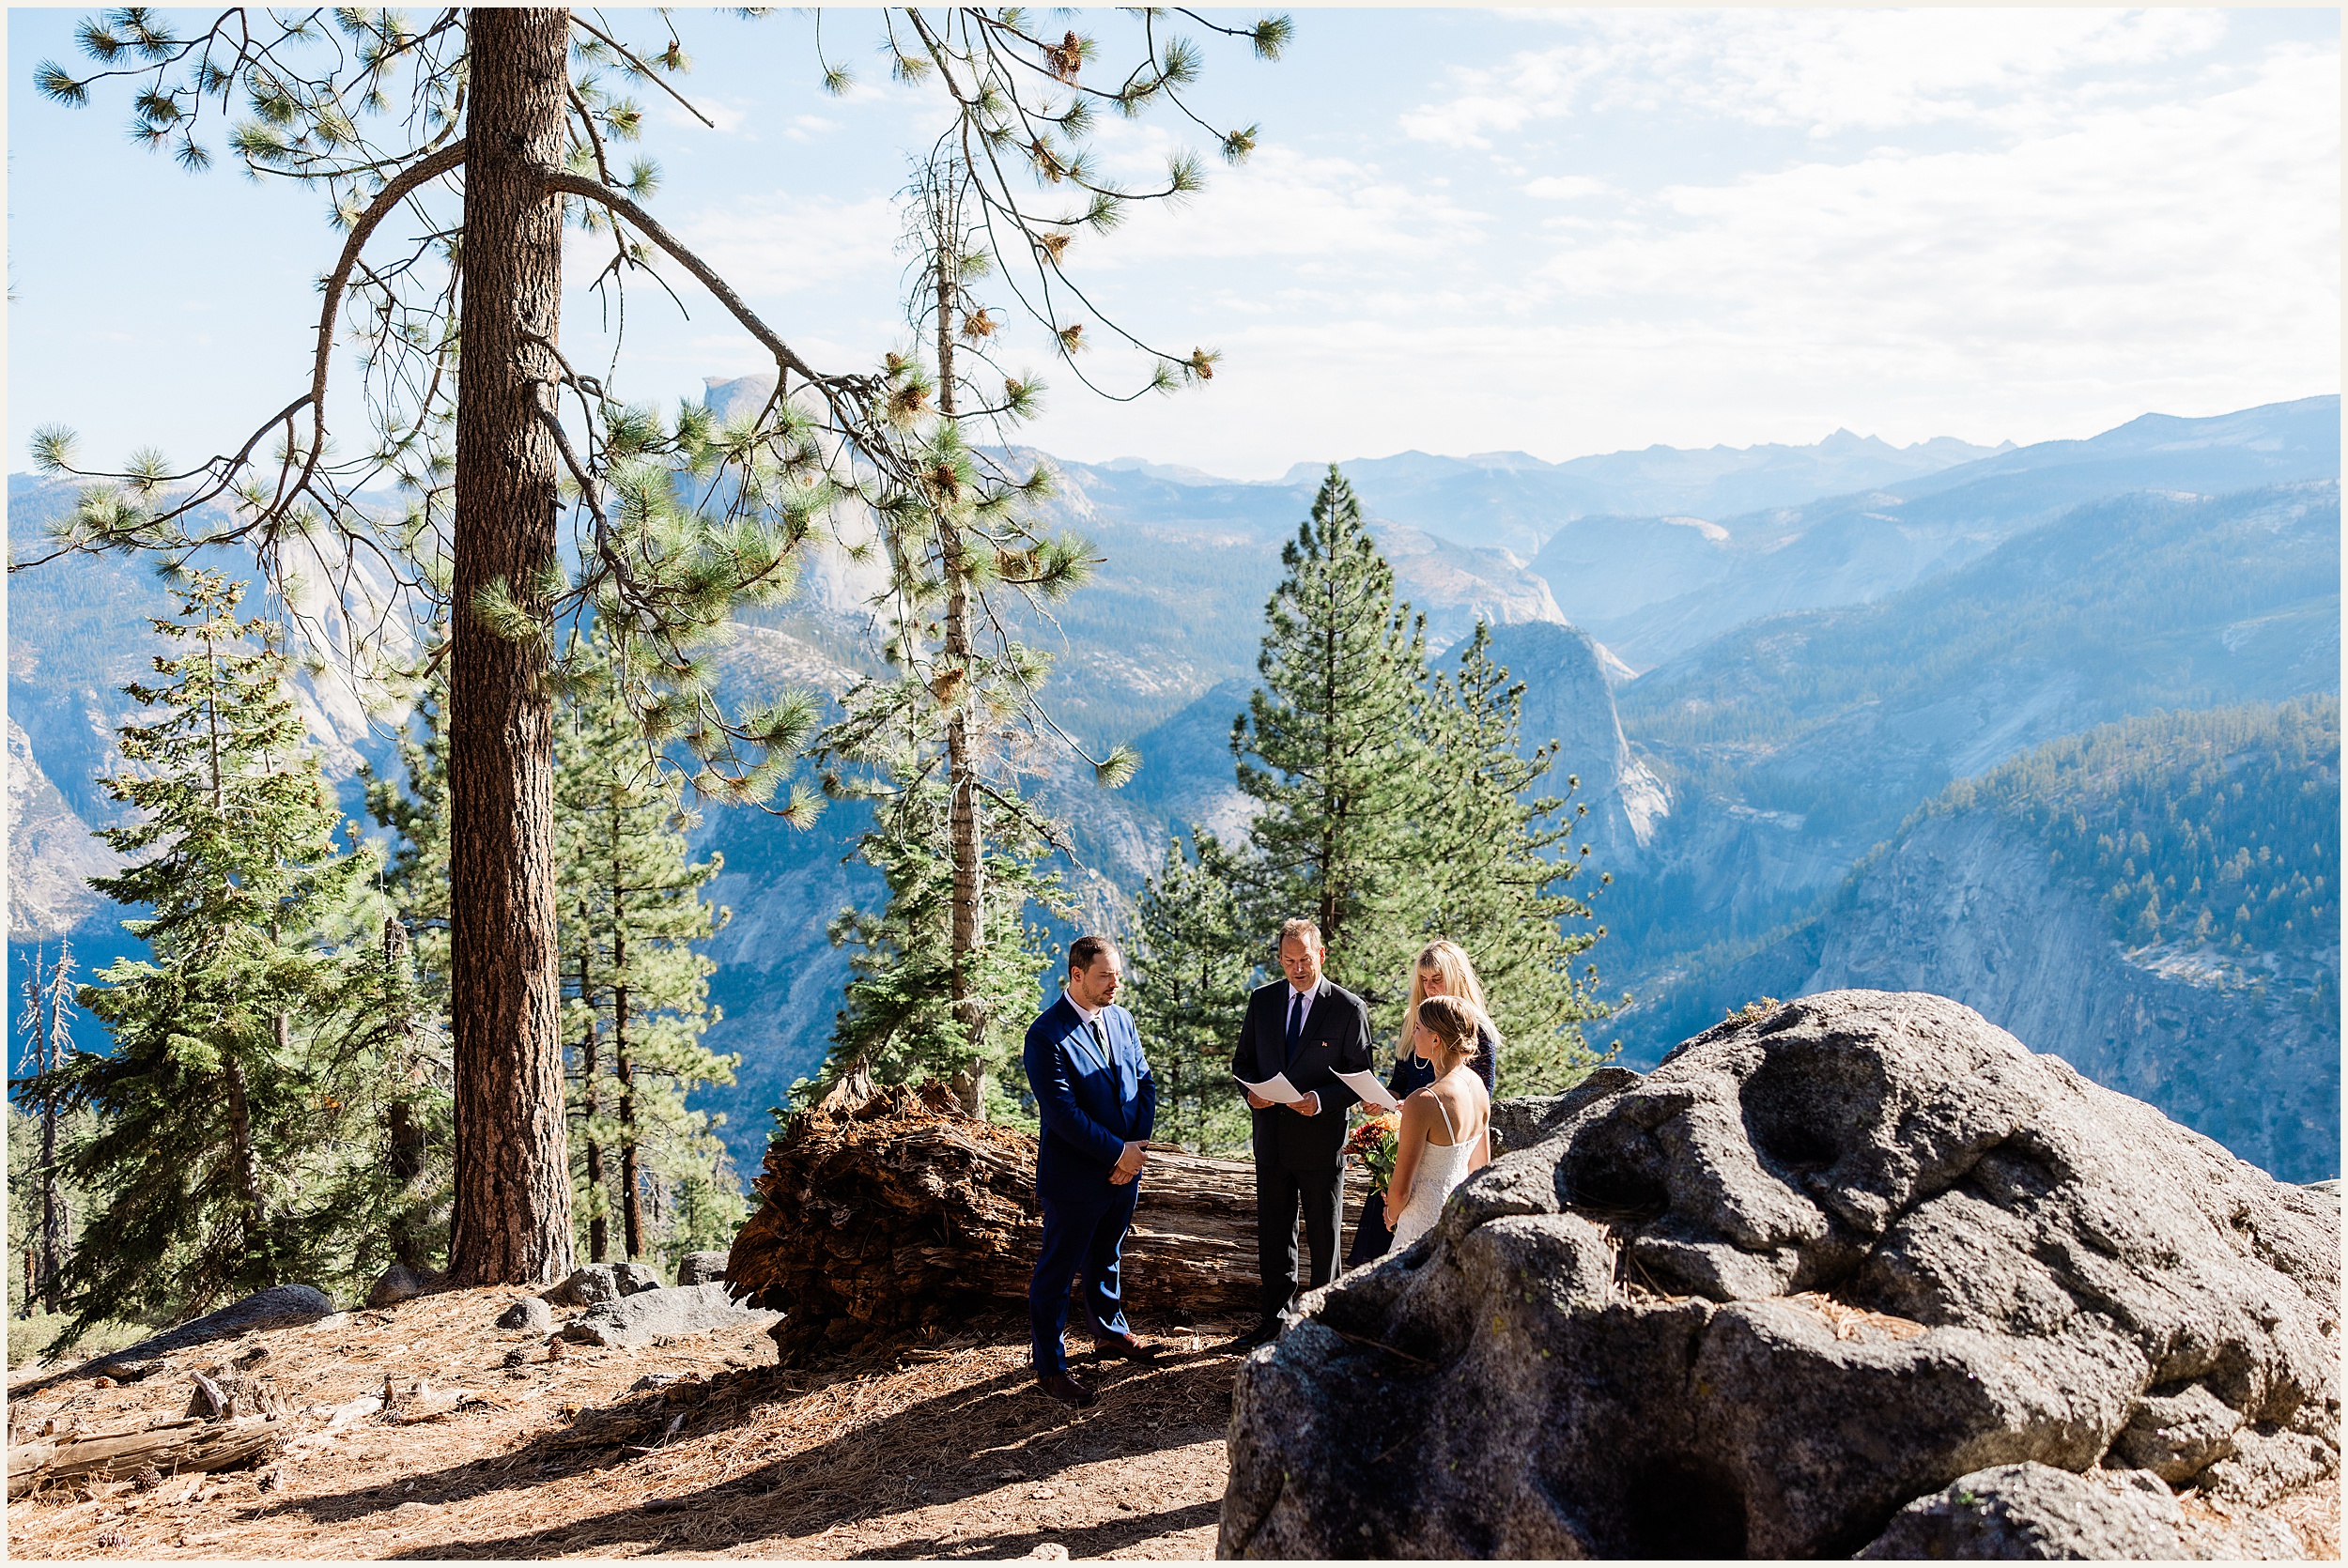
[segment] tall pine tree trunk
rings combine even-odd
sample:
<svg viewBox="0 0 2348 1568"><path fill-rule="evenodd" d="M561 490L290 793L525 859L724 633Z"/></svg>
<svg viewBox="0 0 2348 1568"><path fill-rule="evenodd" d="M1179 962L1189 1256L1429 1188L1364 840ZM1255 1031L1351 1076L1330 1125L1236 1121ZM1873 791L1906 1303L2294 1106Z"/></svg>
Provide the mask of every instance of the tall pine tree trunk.
<svg viewBox="0 0 2348 1568"><path fill-rule="evenodd" d="M546 641L504 641L474 612L475 594L501 581L517 605L540 606L539 576L556 558L557 450L540 414L559 327L563 209L541 184L563 161L567 98L567 10L483 8L468 13L471 61L462 248L462 358L455 478L454 642L449 708L451 1012L455 1049L455 1191L449 1271L456 1285L553 1282L572 1268L571 1195L559 1028L559 980L552 836L552 732Z"/></svg>
<svg viewBox="0 0 2348 1568"><path fill-rule="evenodd" d="M395 1262L421 1274L432 1268L418 1224L411 1186L425 1172L426 1156L426 1132L410 1101L403 1099L392 1100L386 1113L390 1173L403 1191L399 1207L389 1223L390 1249Z"/></svg>
<svg viewBox="0 0 2348 1568"><path fill-rule="evenodd" d="M579 900L579 997L588 1010L579 1043L583 1089L583 1140L587 1188L590 1194L589 1248L591 1262L609 1262L609 1221L605 1207L608 1200L603 1146L593 1127L600 1113L598 1031L592 981L592 937L587 899Z"/></svg>
<svg viewBox="0 0 2348 1568"><path fill-rule="evenodd" d="M65 1219L56 1174L57 1109L53 1099L43 1105L41 1153L42 1187L42 1216L39 1237L39 1297L45 1311L54 1314L60 1308L59 1276L61 1271Z"/></svg>
<svg viewBox="0 0 2348 1568"><path fill-rule="evenodd" d="M273 1250L268 1244L253 1131L248 1084L242 1062L232 1050L224 1054L223 1083L229 1122L231 1175L242 1211L241 1247L247 1262L258 1261L275 1284Z"/></svg>
<svg viewBox="0 0 2348 1568"><path fill-rule="evenodd" d="M947 725L950 797L950 838L953 878L950 941L951 1011L964 1029L967 1057L950 1084L965 1114L983 1119L986 1005L978 982L979 950L983 942L981 912L982 842L973 755L967 719L972 644L969 631L968 572L960 520L951 497L941 486L934 492L948 589L944 648L950 668L961 675L951 687L955 702ZM956 412L952 325L956 302L953 267L959 247L942 208L935 239L937 300L935 330L940 412L950 423Z"/></svg>
<svg viewBox="0 0 2348 1568"><path fill-rule="evenodd" d="M53 1094L42 1099L42 1213L39 1242L38 1287L40 1305L50 1314L59 1313L63 1305L62 1270L67 1259L70 1214L57 1174L57 1138L61 1109ZM67 1020L75 965L70 942L60 941L60 958L49 972L45 999L45 1016L35 1020L39 1035L37 1059L44 1070L54 1071L65 1066L71 1044ZM41 985L40 965L37 957L33 977L38 998ZM27 1293L27 1315L34 1300L31 1291Z"/></svg>
<svg viewBox="0 0 2348 1568"><path fill-rule="evenodd" d="M614 985L614 1061L619 1088L621 1176L625 1252L629 1260L640 1258L643 1250L643 1222L633 1064L627 1035L629 990L623 981ZM625 963L625 930L615 936L615 966Z"/></svg>
<svg viewBox="0 0 2348 1568"><path fill-rule="evenodd" d="M389 1172L401 1190L401 1200L389 1223L389 1243L394 1261L421 1274L432 1268L422 1233L422 1215L413 1186L427 1167L427 1131L410 1098L394 1098L385 1111ZM405 997L410 947L406 927L395 915L385 918L382 937L383 967L387 994L400 1009L396 1015L404 1047L411 1047L413 1023L397 999ZM405 1080L410 1065L409 1050L404 1048L394 1067L394 1077Z"/></svg>

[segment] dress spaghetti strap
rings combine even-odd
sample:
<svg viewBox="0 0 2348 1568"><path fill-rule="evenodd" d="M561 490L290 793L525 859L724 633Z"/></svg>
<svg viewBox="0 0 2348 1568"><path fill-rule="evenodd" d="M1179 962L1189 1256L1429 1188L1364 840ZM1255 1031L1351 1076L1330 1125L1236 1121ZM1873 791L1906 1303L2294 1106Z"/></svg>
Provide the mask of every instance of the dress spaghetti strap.
<svg viewBox="0 0 2348 1568"><path fill-rule="evenodd" d="M1451 1141L1446 1146L1456 1147L1459 1144L1458 1132L1440 1096L1433 1094L1430 1087L1429 1095L1436 1104L1445 1123L1447 1132Z"/></svg>

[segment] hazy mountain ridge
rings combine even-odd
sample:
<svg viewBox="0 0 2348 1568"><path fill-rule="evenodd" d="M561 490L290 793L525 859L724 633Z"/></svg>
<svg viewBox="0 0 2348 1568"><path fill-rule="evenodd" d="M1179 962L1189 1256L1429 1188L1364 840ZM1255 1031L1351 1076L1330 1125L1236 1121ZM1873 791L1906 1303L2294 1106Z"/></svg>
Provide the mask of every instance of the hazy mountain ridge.
<svg viewBox="0 0 2348 1568"><path fill-rule="evenodd" d="M11 718L7 725L7 775L8 869L9 891L8 939L12 942L37 941L74 932L112 909L109 901L86 885L85 878L112 874L123 865L121 856L96 836L40 768L24 731Z"/></svg>
<svg viewBox="0 0 2348 1568"><path fill-rule="evenodd" d="M1384 458L1350 460L1339 465L1378 515L1470 543L1506 546L1530 558L1563 524L1589 515L1728 517L1892 483L2006 452L2012 443L1985 448L1945 437L1900 447L1842 429L1808 446L1765 443L1743 448L1680 449L1662 445L1551 462L1520 452L1488 453L1452 459L1413 451ZM1310 485L1320 470L1312 464L1298 464L1280 483Z"/></svg>
<svg viewBox="0 0 2348 1568"><path fill-rule="evenodd" d="M1627 547L1620 531L1583 526L1561 531L1534 561L1568 613L1633 667L1645 669L1748 622L1794 610L1872 602L1966 562L2084 502L2146 490L2209 496L2340 476L2339 399L2335 396L2274 405L2199 421L2149 415L2088 440L2039 443L1882 487L1724 519L1717 531L1662 528L1642 519L1631 532L1651 548Z"/></svg>

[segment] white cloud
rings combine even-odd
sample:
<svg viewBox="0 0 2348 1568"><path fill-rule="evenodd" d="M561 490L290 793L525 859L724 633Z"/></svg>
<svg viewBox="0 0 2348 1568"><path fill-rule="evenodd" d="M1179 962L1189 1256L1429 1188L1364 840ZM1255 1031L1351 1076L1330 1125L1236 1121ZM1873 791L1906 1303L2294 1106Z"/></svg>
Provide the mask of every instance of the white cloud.
<svg viewBox="0 0 2348 1568"><path fill-rule="evenodd" d="M2107 93L2079 92L2059 119L1918 139L1928 150L1888 148L1757 170L1730 158L1717 181L1689 181L1553 217L1497 210L1457 267L1409 265L1343 275L1300 266L1249 271L1254 311L1208 295L1193 314L1217 325L1227 358L1211 390L1151 405L1146 418L1065 399L1035 438L1068 453L1135 450L1230 474L1275 473L1301 451L1364 453L1519 447L1552 458L1626 446L1815 439L1820 430L1852 424L1899 443L1945 434L1984 440L2088 435L2149 410L2198 416L2340 387L2340 72L2336 45L2279 45L2155 95L2115 69Z"/></svg>
<svg viewBox="0 0 2348 1568"><path fill-rule="evenodd" d="M2292 318L2338 346L2338 70L2335 54L2279 51L2252 84L2194 103L2093 111L2056 133L2021 137L2005 146L1919 156L1872 155L1844 165L1816 161L1713 186L1676 185L1560 250L1539 275L1583 301L1697 300L1711 319L1800 324L1821 343L1913 343L1918 352L1968 353L1985 344L2026 360L2088 348L2126 356L2157 342L2161 352L2253 352L2250 344L2288 341Z"/></svg>
<svg viewBox="0 0 2348 1568"><path fill-rule="evenodd" d="M1399 116L1406 135L1448 146L1483 148L1539 119L1673 105L1747 124L1806 129L1815 133L1952 122L2041 122L2060 113L2081 71L2171 62L2205 53L2224 37L2222 12L2175 10L2019 9L1746 11L1715 12L1573 10L1543 13L1575 36L1570 43L1517 53L1504 67L1454 69L1454 95Z"/></svg>
<svg viewBox="0 0 2348 1568"><path fill-rule="evenodd" d="M785 194L744 200L723 208L705 208L673 224L684 241L746 295L781 295L879 271L893 276L903 261L894 251L902 223L892 203L884 196L848 202L823 196L803 197Z"/></svg>
<svg viewBox="0 0 2348 1568"><path fill-rule="evenodd" d="M1369 161L1304 154L1287 146L1272 145L1238 166L1213 165L1203 192L1177 206L1160 202L1134 203L1122 226L1105 238L1085 238L1069 252L1070 267L1122 267L1177 259L1291 258L1306 265L1348 269L1366 260L1434 260L1481 230L1490 220L1425 180L1415 185ZM1160 129L1118 127L1100 138L1105 165L1140 187L1180 143Z"/></svg>
<svg viewBox="0 0 2348 1568"><path fill-rule="evenodd" d="M1586 177L1575 176L1539 177L1523 186L1524 193L1537 199L1549 200L1574 200L1601 195L1616 193L1615 188L1605 181Z"/></svg>

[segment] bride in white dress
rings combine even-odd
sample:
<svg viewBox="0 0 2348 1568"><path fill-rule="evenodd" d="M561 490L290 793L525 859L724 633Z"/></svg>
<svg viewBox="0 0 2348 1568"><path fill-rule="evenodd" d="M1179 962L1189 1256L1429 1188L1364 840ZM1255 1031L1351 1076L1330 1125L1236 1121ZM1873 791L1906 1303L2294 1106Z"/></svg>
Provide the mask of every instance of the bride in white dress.
<svg viewBox="0 0 2348 1568"><path fill-rule="evenodd" d="M1394 1237L1388 1255L1398 1254L1432 1228L1448 1195L1472 1171L1487 1163L1491 1097L1472 1063L1478 1051L1479 1011L1461 998L1441 995L1429 997L1419 1005L1413 1049L1434 1069L1436 1082L1411 1094L1403 1102L1397 1137L1397 1161L1385 1200L1388 1213L1394 1215Z"/></svg>

